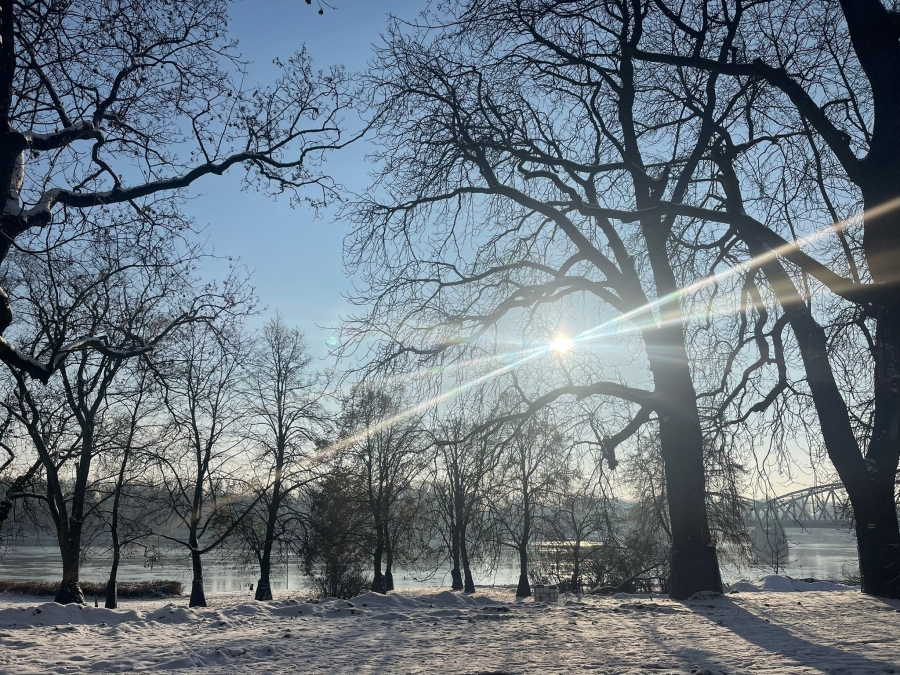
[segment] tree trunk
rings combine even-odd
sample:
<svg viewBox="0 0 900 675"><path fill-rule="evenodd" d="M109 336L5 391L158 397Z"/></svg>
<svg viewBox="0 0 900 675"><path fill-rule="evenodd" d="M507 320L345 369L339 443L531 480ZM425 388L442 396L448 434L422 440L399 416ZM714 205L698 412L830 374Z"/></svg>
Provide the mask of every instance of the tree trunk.
<svg viewBox="0 0 900 675"><path fill-rule="evenodd" d="M674 599L685 599L700 591L723 592L716 551L708 525L706 510L702 442L699 425L674 416L660 422L660 440L667 485L667 494L672 540L670 563L671 577L669 595ZM695 394L692 387L681 395L694 401Z"/></svg>
<svg viewBox="0 0 900 675"><path fill-rule="evenodd" d="M458 511L454 515L451 525L451 559L452 563L451 576L452 581L451 585L451 589L455 591L462 590L463 586L462 576L460 570L460 554L461 540L459 528L459 516Z"/></svg>
<svg viewBox="0 0 900 675"><path fill-rule="evenodd" d="M112 532L113 540L113 558L109 577L106 588L105 607L111 609L117 609L117 573L120 560L120 547L116 529L114 528Z"/></svg>
<svg viewBox="0 0 900 675"><path fill-rule="evenodd" d="M63 578L54 601L60 604L69 604L74 603L85 604L84 596L79 582L80 564L80 536L73 542L70 534L61 545L63 568Z"/></svg>
<svg viewBox="0 0 900 675"><path fill-rule="evenodd" d="M520 574L516 593L516 597L529 597L532 595L528 577L528 571L527 567L528 563L527 550L526 545L523 544L518 547L520 567Z"/></svg>
<svg viewBox="0 0 900 675"><path fill-rule="evenodd" d="M261 576L257 583L254 599L258 601L268 601L273 599L269 576Z"/></svg>
<svg viewBox="0 0 900 675"><path fill-rule="evenodd" d="M207 603L205 595L203 579L202 563L202 559L200 554L196 548L191 548L191 554L193 577L189 603L189 607L206 607Z"/></svg>
<svg viewBox="0 0 900 675"><path fill-rule="evenodd" d="M384 578L382 574L381 568L384 545L381 534L379 533L373 557L374 571L374 575L371 587L371 591L385 595L386 591Z"/></svg>
<svg viewBox="0 0 900 675"><path fill-rule="evenodd" d="M464 593L476 593L473 576L470 568L467 563L464 567Z"/></svg>
<svg viewBox="0 0 900 675"><path fill-rule="evenodd" d="M885 482L881 485L870 485L870 490L860 490L855 499L851 497L856 524L856 531L859 554L861 589L863 593L892 598L900 598L900 530L898 524L893 484Z"/></svg>
<svg viewBox="0 0 900 675"><path fill-rule="evenodd" d="M388 536L386 540L385 555L385 562L384 585L385 593L394 590L392 570L393 564L393 553L392 546L390 542L390 536Z"/></svg>
<svg viewBox="0 0 900 675"><path fill-rule="evenodd" d="M872 134L868 153L858 164L858 175L850 176L862 190L864 209L863 247L872 279L884 288L884 296L879 300L875 344L874 390L875 400L874 427L865 458L868 480L844 482L853 505L856 520L863 593L900 599L900 541L893 490L900 454L900 299L897 288L900 277L900 266L897 261L900 254L900 162L900 44L897 39L896 23L881 0L840 0L854 50L871 86L873 120Z"/></svg>
<svg viewBox="0 0 900 675"><path fill-rule="evenodd" d="M894 488L900 456L900 300L895 286L890 299L878 307L875 342L873 429L865 457L865 479L859 482L843 480L855 512L863 593L900 600L900 530L898 526ZM894 271L889 283L895 284L897 280L896 256L900 254L900 248L894 248ZM900 229L900 215L895 210L890 227ZM883 227L889 223L879 222L878 226Z"/></svg>
<svg viewBox="0 0 900 675"><path fill-rule="evenodd" d="M260 577L257 582L254 599L258 601L268 601L273 599L270 581L271 555L274 538L274 524L270 518L267 527L263 550L263 553L260 559Z"/></svg>
<svg viewBox="0 0 900 675"><path fill-rule="evenodd" d="M696 392L692 381L685 345L683 316L676 282L667 251L667 230L659 223L642 223L658 297L667 299L660 306L660 325L647 328L642 331L657 395L664 408L658 409L660 450L663 459L672 544L670 558L671 580L669 594L673 599L685 599L700 591L723 592L715 546L709 529L705 498L705 473L702 430L700 425Z"/></svg>
<svg viewBox="0 0 900 675"><path fill-rule="evenodd" d="M466 539L466 529L464 525L460 527L460 554L462 561L464 576L464 580L463 589L465 593L474 593L475 589L473 577L470 567L470 563L468 553Z"/></svg>
<svg viewBox="0 0 900 675"><path fill-rule="evenodd" d="M93 418L89 418L82 425L82 438L78 464L76 466L76 477L70 505L69 514L66 518L66 505L59 486L58 475L54 475L51 483L56 488L52 490L52 498L55 502L58 515L57 532L63 563L63 579L55 601L61 604L77 603L84 604L84 597L79 582L82 534L84 518L84 511L88 480L93 449Z"/></svg>
<svg viewBox="0 0 900 675"><path fill-rule="evenodd" d="M263 552L260 562L260 574L255 593L255 601L268 601L273 599L270 582L271 555L275 539L275 532L282 494L281 489L282 475L284 464L285 441L279 436L279 446L276 465L275 479L273 483L271 500L267 512L267 518Z"/></svg>

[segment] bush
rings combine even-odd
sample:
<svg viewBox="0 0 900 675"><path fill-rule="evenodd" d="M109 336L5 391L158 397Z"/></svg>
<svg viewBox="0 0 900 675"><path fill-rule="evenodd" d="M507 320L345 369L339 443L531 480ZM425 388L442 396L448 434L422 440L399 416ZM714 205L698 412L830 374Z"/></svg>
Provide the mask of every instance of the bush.
<svg viewBox="0 0 900 675"><path fill-rule="evenodd" d="M369 559L363 542L368 532L365 518L350 497L347 478L333 474L324 479L321 486L309 493L309 522L300 549L304 573L311 588L321 596L335 597L348 599L356 596L369 589L372 580L365 571Z"/></svg>

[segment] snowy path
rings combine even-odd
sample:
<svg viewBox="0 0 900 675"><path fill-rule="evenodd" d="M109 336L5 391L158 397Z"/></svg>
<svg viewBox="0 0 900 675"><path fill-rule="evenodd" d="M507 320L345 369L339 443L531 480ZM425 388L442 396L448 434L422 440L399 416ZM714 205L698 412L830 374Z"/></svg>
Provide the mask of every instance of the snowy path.
<svg viewBox="0 0 900 675"><path fill-rule="evenodd" d="M565 598L557 605L495 602L512 592L495 590L469 598L447 592L429 595L362 596L351 603L333 600L315 604L285 597L270 603L254 603L242 595L213 595L209 609L188 611L184 603L128 602L121 611L63 606L22 598L0 598L0 672L14 674L43 673L201 670L206 673L280 673L284 672L371 673L784 673L900 673L900 603L860 595L857 591L760 592L747 586L740 593L686 603L636 596Z"/></svg>

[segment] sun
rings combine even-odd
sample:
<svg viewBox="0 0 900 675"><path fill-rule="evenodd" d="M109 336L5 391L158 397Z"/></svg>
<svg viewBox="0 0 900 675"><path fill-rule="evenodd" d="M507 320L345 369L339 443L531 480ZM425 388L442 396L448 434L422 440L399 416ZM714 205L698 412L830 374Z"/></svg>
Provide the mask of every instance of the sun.
<svg viewBox="0 0 900 675"><path fill-rule="evenodd" d="M551 350L559 354L563 354L569 351L574 345L572 339L565 335L561 334L555 337L549 344Z"/></svg>

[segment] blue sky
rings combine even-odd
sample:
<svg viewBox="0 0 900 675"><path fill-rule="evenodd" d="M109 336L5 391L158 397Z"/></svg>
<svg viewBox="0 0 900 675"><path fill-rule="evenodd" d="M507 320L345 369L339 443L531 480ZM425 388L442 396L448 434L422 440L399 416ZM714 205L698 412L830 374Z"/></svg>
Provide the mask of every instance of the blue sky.
<svg viewBox="0 0 900 675"><path fill-rule="evenodd" d="M279 310L287 322L304 330L312 353L321 357L328 351L325 342L332 332L317 326L336 326L340 316L351 308L342 297L351 287L342 267L341 250L346 225L334 221L334 212L323 212L318 219L306 207L290 208L287 198L274 200L260 194L240 191L240 171L226 176L208 178L196 185L199 195L188 204L188 211L205 230L210 243L218 254L239 256L253 272L252 280L263 306L268 306L267 316ZM371 47L387 24L388 13L412 19L429 4L427 0L327 0L335 9L325 8L325 14L317 15L316 0L310 7L302 0L243 0L231 5L231 36L240 42L239 50L250 63L251 81L270 82L276 75L271 59L289 56L305 44L317 68L341 63L350 71L363 69L371 56ZM325 170L349 189L362 190L367 183L366 146L364 141L332 155Z"/></svg>

